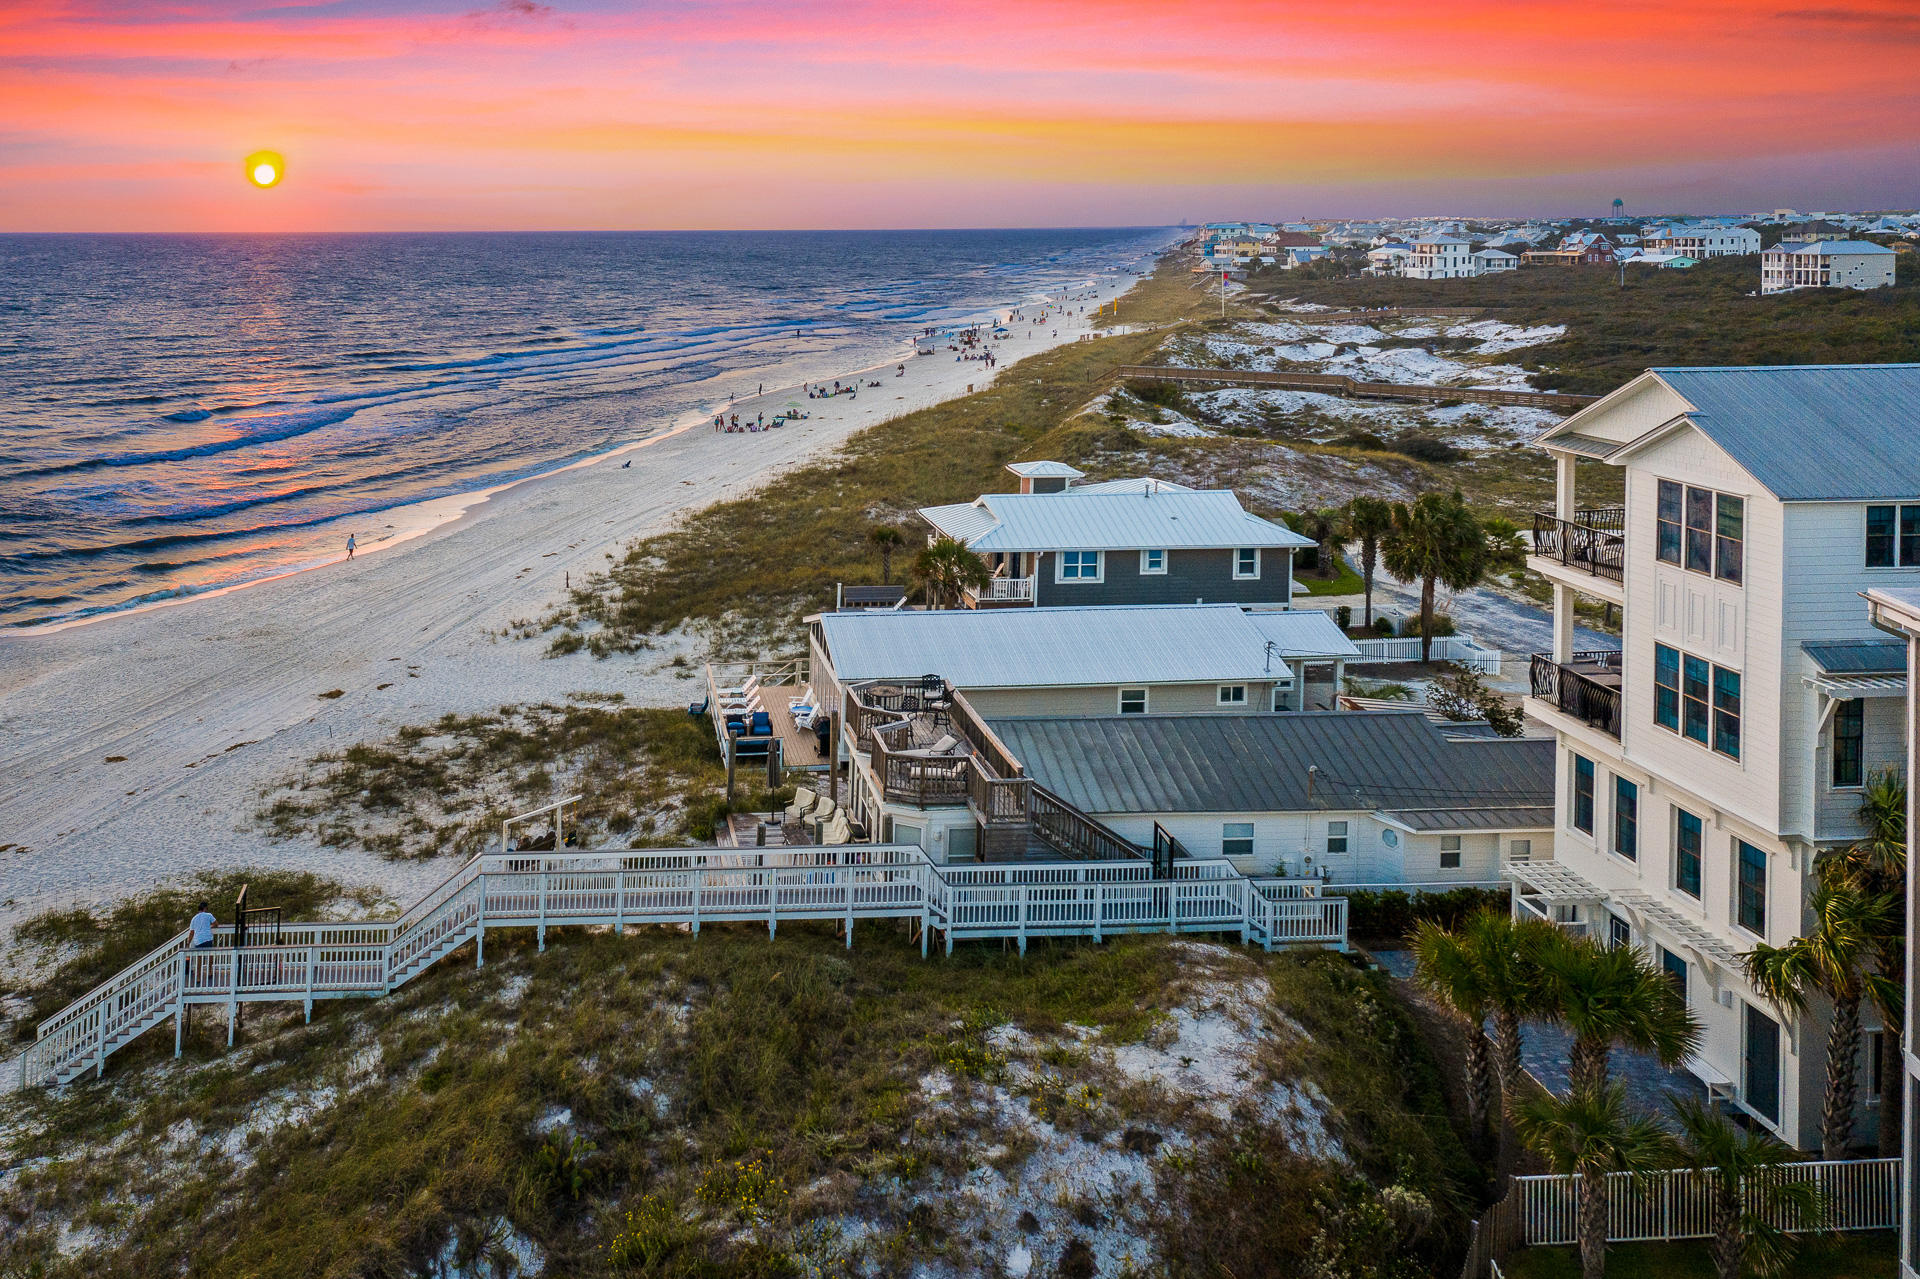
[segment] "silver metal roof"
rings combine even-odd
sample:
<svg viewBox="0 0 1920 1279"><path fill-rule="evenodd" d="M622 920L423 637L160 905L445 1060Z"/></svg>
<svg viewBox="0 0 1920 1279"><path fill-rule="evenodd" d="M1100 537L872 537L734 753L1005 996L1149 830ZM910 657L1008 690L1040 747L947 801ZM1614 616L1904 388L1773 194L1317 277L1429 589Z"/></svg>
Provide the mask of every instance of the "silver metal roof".
<svg viewBox="0 0 1920 1279"><path fill-rule="evenodd" d="M1417 831L1428 832L1531 830L1551 830L1555 825L1555 810L1549 806L1402 809L1391 812L1394 819Z"/></svg>
<svg viewBox="0 0 1920 1279"><path fill-rule="evenodd" d="M830 661L841 681L910 678L933 672L961 689L1256 682L1291 677L1285 661L1265 655L1266 637L1237 605L1222 605L1110 606L844 613L824 614L819 620Z"/></svg>
<svg viewBox="0 0 1920 1279"><path fill-rule="evenodd" d="M1055 461L1016 462L1007 464L1006 469L1016 475L1026 478L1057 478L1076 479L1083 478L1085 473L1069 465Z"/></svg>
<svg viewBox="0 0 1920 1279"><path fill-rule="evenodd" d="M1423 716L1392 712L1339 711L1259 714L1200 714L994 719L993 728L1036 781L1089 813L1252 812L1550 808L1553 803L1555 743L1550 739L1449 740Z"/></svg>
<svg viewBox="0 0 1920 1279"><path fill-rule="evenodd" d="M994 526L964 540L976 551L1002 551L1260 548L1303 548L1315 543L1281 525L1248 514L1230 490L1121 494L1056 493L983 495L973 504L992 515ZM919 513L936 527L958 537L936 517L954 508L926 508Z"/></svg>
<svg viewBox="0 0 1920 1279"><path fill-rule="evenodd" d="M977 503L959 503L919 509L918 514L939 532L967 543L994 527L996 522L991 512Z"/></svg>
<svg viewBox="0 0 1920 1279"><path fill-rule="evenodd" d="M1650 371L1691 405L1685 417L1782 501L1849 501L1920 498L1920 364L1885 364L1707 368L1657 368Z"/></svg>
<svg viewBox="0 0 1920 1279"><path fill-rule="evenodd" d="M1149 489L1157 493L1182 492L1193 491L1188 486L1151 476L1134 476L1086 484L1074 484L1064 492L1075 495L1093 495L1119 493L1139 494Z"/></svg>
<svg viewBox="0 0 1920 1279"><path fill-rule="evenodd" d="M1324 659L1358 657L1361 652L1325 611L1314 609L1300 609L1291 611L1257 612L1249 615L1255 626L1267 639L1276 643L1282 657Z"/></svg>
<svg viewBox="0 0 1920 1279"><path fill-rule="evenodd" d="M1831 641L1802 641L1801 649L1812 659L1822 672L1829 674L1905 674L1907 667L1907 644L1899 639L1878 639Z"/></svg>

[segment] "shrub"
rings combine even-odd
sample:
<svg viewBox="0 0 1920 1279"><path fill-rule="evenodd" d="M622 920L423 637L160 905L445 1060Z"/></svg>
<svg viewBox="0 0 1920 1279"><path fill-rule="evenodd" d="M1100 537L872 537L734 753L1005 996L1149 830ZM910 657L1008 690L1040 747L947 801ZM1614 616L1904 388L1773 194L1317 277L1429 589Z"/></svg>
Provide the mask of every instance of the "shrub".
<svg viewBox="0 0 1920 1279"><path fill-rule="evenodd" d="M1373 624L1373 628L1376 634L1382 637L1392 637L1395 633L1395 627L1391 619L1385 616L1377 616Z"/></svg>
<svg viewBox="0 0 1920 1279"><path fill-rule="evenodd" d="M1435 612L1433 620L1433 637L1438 638L1452 636L1457 633L1455 624L1450 614ZM1416 614L1407 618L1401 633L1407 636L1417 636L1421 634L1420 618Z"/></svg>
<svg viewBox="0 0 1920 1279"><path fill-rule="evenodd" d="M1405 941L1417 922L1430 920L1448 928L1455 927L1476 910L1487 908L1507 910L1511 897L1507 889L1482 889L1465 887L1436 893L1413 894L1397 890L1371 890L1347 892L1350 936L1381 942ZM1329 893L1341 892L1337 885L1326 888Z"/></svg>
<svg viewBox="0 0 1920 1279"><path fill-rule="evenodd" d="M610 1267L617 1270L651 1270L692 1241L696 1234L692 1226L681 1218L672 1205L652 1195L646 1195L638 1207L626 1213L624 1228L617 1233L607 1248L607 1257Z"/></svg>
<svg viewBox="0 0 1920 1279"><path fill-rule="evenodd" d="M1335 609L1335 617L1337 625L1344 631L1351 627L1352 619L1352 611L1351 606L1341 605Z"/></svg>
<svg viewBox="0 0 1920 1279"><path fill-rule="evenodd" d="M1462 450L1437 437L1424 435L1410 435L1401 438L1392 446L1394 451L1415 460L1436 464L1447 464L1458 460L1464 455Z"/></svg>

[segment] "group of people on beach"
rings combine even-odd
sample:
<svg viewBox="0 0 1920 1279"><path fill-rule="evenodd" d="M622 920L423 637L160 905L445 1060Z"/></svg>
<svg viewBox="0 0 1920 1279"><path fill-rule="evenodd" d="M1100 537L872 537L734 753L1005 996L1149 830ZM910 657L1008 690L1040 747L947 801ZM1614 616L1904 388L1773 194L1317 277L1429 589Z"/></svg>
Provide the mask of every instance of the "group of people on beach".
<svg viewBox="0 0 1920 1279"><path fill-rule="evenodd" d="M803 387L809 399L832 398L843 394L857 398L857 387L851 383L844 385L836 379L830 391L824 386L816 388L809 383L803 383ZM871 382L871 386L879 386L878 382Z"/></svg>
<svg viewBox="0 0 1920 1279"><path fill-rule="evenodd" d="M743 423L740 414L717 414L712 418L715 432L734 433L756 433L784 426L789 421L803 419L809 415L790 412L776 416L769 422L763 412L750 417Z"/></svg>

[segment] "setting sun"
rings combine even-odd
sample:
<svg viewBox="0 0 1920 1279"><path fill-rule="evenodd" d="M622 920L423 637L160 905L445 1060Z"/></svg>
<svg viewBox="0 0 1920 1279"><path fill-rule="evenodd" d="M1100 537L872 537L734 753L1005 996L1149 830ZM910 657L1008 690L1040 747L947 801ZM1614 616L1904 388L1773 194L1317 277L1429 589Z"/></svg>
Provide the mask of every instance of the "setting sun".
<svg viewBox="0 0 1920 1279"><path fill-rule="evenodd" d="M276 185L284 174L285 164L281 156L274 152L262 151L249 156L243 164L249 181L257 187L266 188Z"/></svg>

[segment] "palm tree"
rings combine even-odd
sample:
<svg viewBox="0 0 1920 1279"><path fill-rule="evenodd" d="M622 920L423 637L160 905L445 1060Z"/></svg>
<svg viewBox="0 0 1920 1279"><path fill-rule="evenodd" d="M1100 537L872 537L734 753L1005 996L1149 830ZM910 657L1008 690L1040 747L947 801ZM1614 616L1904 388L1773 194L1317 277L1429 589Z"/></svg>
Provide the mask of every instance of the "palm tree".
<svg viewBox="0 0 1920 1279"><path fill-rule="evenodd" d="M1527 541L1519 525L1502 516L1492 516L1481 522L1487 541L1489 571L1497 573L1516 573L1526 569Z"/></svg>
<svg viewBox="0 0 1920 1279"><path fill-rule="evenodd" d="M1608 1228L1608 1173L1649 1171L1663 1167L1671 1156L1672 1142L1654 1119L1629 1115L1622 1083L1612 1083L1592 1092L1576 1091L1563 1098L1548 1094L1533 1097L1517 1106L1514 1123L1524 1143L1541 1157L1553 1172L1578 1178L1576 1230L1583 1279L1603 1279Z"/></svg>
<svg viewBox="0 0 1920 1279"><path fill-rule="evenodd" d="M1421 582L1421 661L1430 661L1436 582L1458 592L1477 584L1485 576L1488 560L1486 540L1482 526L1466 506L1459 491L1449 495L1425 493L1411 505L1395 504L1392 525L1382 545L1384 567L1405 582Z"/></svg>
<svg viewBox="0 0 1920 1279"><path fill-rule="evenodd" d="M1673 1099L1672 1107L1682 1129L1678 1148L1682 1159L1708 1191L1713 1238L1710 1252L1718 1279L1739 1279L1749 1258L1757 1274L1778 1274L1790 1257L1793 1237L1773 1223L1785 1217L1804 1230L1816 1228L1824 1214L1823 1198L1814 1182L1785 1177L1782 1166L1798 1161L1799 1153L1764 1132L1742 1129L1696 1099Z"/></svg>
<svg viewBox="0 0 1920 1279"><path fill-rule="evenodd" d="M1345 522L1348 535L1359 541L1363 584L1364 614L1363 626L1370 628L1373 624L1371 600L1381 540L1393 527L1393 506L1380 498L1358 496L1348 503Z"/></svg>
<svg viewBox="0 0 1920 1279"><path fill-rule="evenodd" d="M1556 930L1542 919L1514 919L1510 913L1490 908L1472 915L1464 925L1465 941L1478 966L1493 1025L1493 1064L1505 1107L1509 1112L1522 1095L1522 1021L1541 1012L1543 995L1538 956L1555 941Z"/></svg>
<svg viewBox="0 0 1920 1279"><path fill-rule="evenodd" d="M1329 544L1335 541L1341 527L1342 513L1338 508L1320 508L1298 512L1287 519L1287 523L1295 531L1315 541L1315 575L1330 580L1338 576L1337 557L1329 554Z"/></svg>
<svg viewBox="0 0 1920 1279"><path fill-rule="evenodd" d="M1475 1135L1483 1131L1487 1123L1494 1080L1491 1046L1484 1025L1492 1004L1478 959L1466 937L1446 930L1433 920L1419 921L1412 939L1416 981L1465 1023L1466 1035L1464 1078L1470 1128Z"/></svg>
<svg viewBox="0 0 1920 1279"><path fill-rule="evenodd" d="M1898 903L1906 901L1907 785L1899 770L1877 770L1867 781L1857 814L1868 834L1838 855L1841 868L1867 891L1890 894ZM1898 1027L1903 1025L1905 996L1905 920L1898 915L1873 939L1878 972L1890 980L1868 991L1884 1026L1880 1039L1881 1078L1889 1082L1900 1078L1901 1049ZM1898 1155L1904 1108L1904 1089L1888 1086L1882 1090L1879 1118L1878 1152L1884 1156Z"/></svg>
<svg viewBox="0 0 1920 1279"><path fill-rule="evenodd" d="M1847 876L1837 863L1825 862L1808 901L1814 927L1781 948L1761 943L1742 958L1746 974L1757 990L1788 1015L1806 1012L1815 993L1831 1002L1833 1012L1826 1039L1826 1077L1822 1119L1822 1157L1829 1160L1844 1159L1851 1144L1857 1088L1861 1003L1891 982L1878 971L1878 939L1896 925L1897 905L1890 895L1868 892Z"/></svg>
<svg viewBox="0 0 1920 1279"><path fill-rule="evenodd" d="M1616 1043L1649 1053L1666 1066L1676 1066L1697 1046L1701 1029L1668 977L1633 946L1605 947L1592 940L1558 934L1537 953L1542 980L1543 1016L1565 1027L1575 1037L1568 1062L1571 1092L1595 1095L1606 1087L1610 1052Z"/></svg>
<svg viewBox="0 0 1920 1279"><path fill-rule="evenodd" d="M978 589L986 587L992 580L991 571L981 557L955 538L940 536L919 552L914 563L914 573L925 584L930 604L938 607L950 599L957 607L963 590L970 586Z"/></svg>
<svg viewBox="0 0 1920 1279"><path fill-rule="evenodd" d="M905 538L899 529L888 525L877 525L869 530L867 541L879 552L881 560L883 584L891 584L891 569L893 556L898 548L904 543Z"/></svg>

